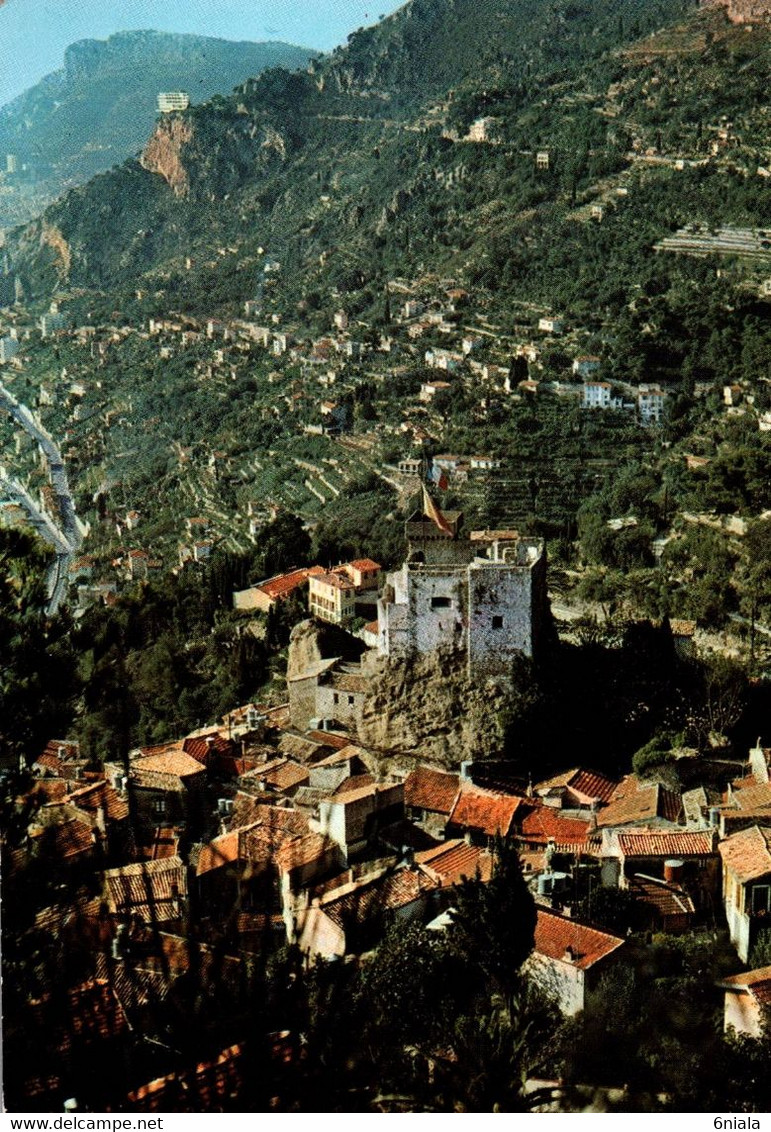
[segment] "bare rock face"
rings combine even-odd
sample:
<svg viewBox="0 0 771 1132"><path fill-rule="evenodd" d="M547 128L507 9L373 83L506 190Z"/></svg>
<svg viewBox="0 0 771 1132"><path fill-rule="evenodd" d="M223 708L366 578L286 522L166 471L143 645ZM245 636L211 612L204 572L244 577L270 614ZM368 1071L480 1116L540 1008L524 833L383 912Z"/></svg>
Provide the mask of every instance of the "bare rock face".
<svg viewBox="0 0 771 1132"><path fill-rule="evenodd" d="M189 176L183 160L183 148L191 142L193 137L193 129L191 123L186 118L176 115L171 115L160 122L147 144L140 158L141 165L150 172L158 174L164 178L176 196L182 198L188 196L190 188Z"/></svg>
<svg viewBox="0 0 771 1132"><path fill-rule="evenodd" d="M40 241L41 247L48 246L52 251L55 257L55 265L61 281L67 280L70 272L72 259L71 250L67 241L58 227L53 226L44 221L41 226Z"/></svg>
<svg viewBox="0 0 771 1132"><path fill-rule="evenodd" d="M771 22L771 0L703 0L702 7L724 8L731 22L739 24L752 24L761 23L766 24Z"/></svg>
<svg viewBox="0 0 771 1132"><path fill-rule="evenodd" d="M291 632L288 656L287 673L287 680L297 676L322 659L321 642L321 634L319 626L311 620L305 620L294 626Z"/></svg>
<svg viewBox="0 0 771 1132"><path fill-rule="evenodd" d="M415 759L457 769L464 760L500 756L503 739L503 713L508 694L500 684L490 681L471 681L466 673L465 654L440 649L410 661L398 661L381 658L371 665L371 692L364 707L359 734L361 744L404 765Z"/></svg>

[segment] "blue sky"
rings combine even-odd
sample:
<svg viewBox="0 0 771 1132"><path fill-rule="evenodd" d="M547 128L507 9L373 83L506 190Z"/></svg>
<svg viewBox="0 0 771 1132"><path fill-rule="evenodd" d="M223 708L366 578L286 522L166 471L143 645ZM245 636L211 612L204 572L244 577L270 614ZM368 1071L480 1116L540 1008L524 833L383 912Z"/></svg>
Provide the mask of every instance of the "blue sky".
<svg viewBox="0 0 771 1132"><path fill-rule="evenodd" d="M120 30L148 29L209 35L234 40L259 40L278 39L326 51L345 41L346 36L358 27L376 22L380 14L389 14L401 6L404 0L217 0L0 0L0 106L38 81L42 76L61 67L64 49L71 43L84 38L104 38Z"/></svg>

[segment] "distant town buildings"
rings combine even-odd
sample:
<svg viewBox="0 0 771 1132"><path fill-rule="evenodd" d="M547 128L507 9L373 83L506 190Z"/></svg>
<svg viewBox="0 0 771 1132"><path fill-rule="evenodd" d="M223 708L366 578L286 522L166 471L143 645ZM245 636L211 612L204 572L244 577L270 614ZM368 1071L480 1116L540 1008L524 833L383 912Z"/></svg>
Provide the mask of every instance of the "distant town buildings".
<svg viewBox="0 0 771 1132"><path fill-rule="evenodd" d="M180 91L172 91L170 92L160 92L157 97L157 108L160 113L169 113L177 111L183 111L189 108L190 104L190 97L186 92Z"/></svg>

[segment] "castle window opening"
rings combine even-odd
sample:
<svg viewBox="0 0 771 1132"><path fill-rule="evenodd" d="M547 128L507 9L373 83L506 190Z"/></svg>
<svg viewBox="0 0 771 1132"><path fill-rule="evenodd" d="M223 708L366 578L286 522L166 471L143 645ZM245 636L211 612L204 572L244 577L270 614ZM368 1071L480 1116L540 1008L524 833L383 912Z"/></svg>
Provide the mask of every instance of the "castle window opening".
<svg viewBox="0 0 771 1132"><path fill-rule="evenodd" d="M431 599L431 609L438 609L451 608L452 603L450 597L434 596Z"/></svg>
<svg viewBox="0 0 771 1132"><path fill-rule="evenodd" d="M501 630L504 626L504 621L503 616L499 615L494 615L492 618L492 628L495 630Z"/></svg>

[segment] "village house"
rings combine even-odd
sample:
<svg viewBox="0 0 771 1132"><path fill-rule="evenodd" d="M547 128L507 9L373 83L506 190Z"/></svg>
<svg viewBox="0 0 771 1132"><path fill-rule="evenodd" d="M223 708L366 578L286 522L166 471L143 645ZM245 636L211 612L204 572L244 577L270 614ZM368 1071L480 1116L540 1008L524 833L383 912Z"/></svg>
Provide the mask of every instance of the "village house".
<svg viewBox="0 0 771 1132"><path fill-rule="evenodd" d="M296 935L300 950L311 958L333 958L370 949L393 923L408 924L427 921L431 912L438 911L437 898L441 886L421 866L382 870L328 890L312 900L311 904L298 918Z"/></svg>
<svg viewBox="0 0 771 1132"><path fill-rule="evenodd" d="M541 317L538 323L538 330L542 332L557 335L563 334L565 329L565 323L564 319L555 317Z"/></svg>
<svg viewBox="0 0 771 1132"><path fill-rule="evenodd" d="M755 825L731 835L719 844L718 849L723 865L723 902L731 940L742 962L747 963L750 952L760 930L771 926L771 828Z"/></svg>
<svg viewBox="0 0 771 1132"><path fill-rule="evenodd" d="M104 883L104 896L109 912L120 921L129 922L137 919L153 927L176 925L180 927L186 913L188 890L186 866L179 856L153 861L142 861L105 871L102 875Z"/></svg>
<svg viewBox="0 0 771 1132"><path fill-rule="evenodd" d="M642 826L658 828L674 828L680 825L682 813L682 800L679 793L657 782L646 782L633 775L627 775L616 788L604 808L598 811L596 818L597 827L610 829L615 827Z"/></svg>
<svg viewBox="0 0 771 1132"><path fill-rule="evenodd" d="M612 385L608 382L586 380L582 387L582 394L581 407L587 409L600 408L598 409L620 408L624 405L622 399L614 396Z"/></svg>
<svg viewBox="0 0 771 1132"><path fill-rule="evenodd" d="M381 784L371 783L364 786L336 793L334 797L320 801L318 811L310 820L310 828L340 846L347 861L353 856L365 849L379 830L404 818L404 783Z"/></svg>
<svg viewBox="0 0 771 1132"><path fill-rule="evenodd" d="M574 768L536 784L533 792L545 805L570 810L587 810L598 809L609 801L619 784L601 773L581 768Z"/></svg>
<svg viewBox="0 0 771 1132"><path fill-rule="evenodd" d="M637 398L637 411L640 422L644 425L659 424L663 418L667 395L660 387L655 385L642 384L638 387Z"/></svg>
<svg viewBox="0 0 771 1132"><path fill-rule="evenodd" d="M233 605L236 610L245 611L256 610L267 613L278 604L299 591L308 581L309 577L325 574L323 567L315 566L308 568L295 569L275 576L245 590L233 592Z"/></svg>
<svg viewBox="0 0 771 1132"><path fill-rule="evenodd" d="M462 782L447 820L446 837L468 837L472 843L490 849L498 837L507 838L513 834L516 816L526 800L520 797L482 788L466 780Z"/></svg>
<svg viewBox="0 0 771 1132"><path fill-rule="evenodd" d="M588 993L596 987L599 979L618 958L624 939L574 921L547 909L538 907L534 950L523 970L555 1003L564 1015L571 1017L586 1009Z"/></svg>
<svg viewBox="0 0 771 1132"><path fill-rule="evenodd" d="M764 1036L768 1020L768 1011L771 1006L771 965L740 974L723 978L716 985L724 991L724 1029L727 1033L732 1030L739 1034L744 1034L757 1039Z"/></svg>
<svg viewBox="0 0 771 1132"><path fill-rule="evenodd" d="M419 766L409 773L404 782L404 798L407 817L424 828L434 836L444 837L447 824L460 788L460 776L423 766Z"/></svg>
<svg viewBox="0 0 771 1132"><path fill-rule="evenodd" d="M365 699L369 692L369 680L359 665L345 662L340 658L328 658L308 665L305 669L288 677L289 701L292 724L303 732L323 724L327 729L336 725L356 731L360 721Z"/></svg>
<svg viewBox="0 0 771 1132"><path fill-rule="evenodd" d="M601 368L602 362L599 357L591 355L583 355L575 358L572 364L572 370L573 374L583 379L587 378Z"/></svg>
<svg viewBox="0 0 771 1132"><path fill-rule="evenodd" d="M191 835L201 826L205 812L204 786L206 779L206 770L200 762L183 751L180 743L170 743L156 747L139 749L130 762L127 787L133 822L140 840L150 840L156 827L170 825L185 825ZM119 767L116 777L122 773Z"/></svg>
<svg viewBox="0 0 771 1132"><path fill-rule="evenodd" d="M355 586L348 578L337 572L328 572L309 577L308 607L311 615L321 620L338 625L347 625L355 616Z"/></svg>

